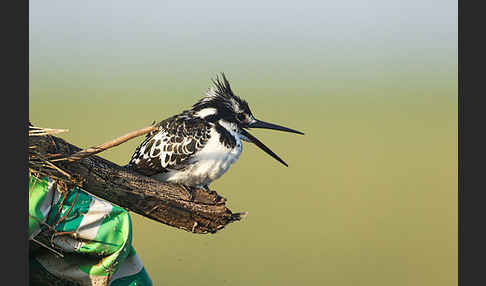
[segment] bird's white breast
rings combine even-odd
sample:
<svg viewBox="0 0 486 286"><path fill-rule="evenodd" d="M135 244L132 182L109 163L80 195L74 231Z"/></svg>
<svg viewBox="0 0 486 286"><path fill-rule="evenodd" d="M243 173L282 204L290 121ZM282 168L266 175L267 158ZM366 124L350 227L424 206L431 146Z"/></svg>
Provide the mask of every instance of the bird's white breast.
<svg viewBox="0 0 486 286"><path fill-rule="evenodd" d="M187 168L182 171L171 171L162 175L164 180L171 182L180 183L193 186L201 186L208 185L213 181L217 179L224 174L235 161L238 160L242 150L242 143L238 134L235 129L224 126L234 137L236 141L236 145L233 147L228 147L220 141L220 134L213 128L211 129L210 138L203 148L198 152L195 155L193 159L194 163L189 165Z"/></svg>

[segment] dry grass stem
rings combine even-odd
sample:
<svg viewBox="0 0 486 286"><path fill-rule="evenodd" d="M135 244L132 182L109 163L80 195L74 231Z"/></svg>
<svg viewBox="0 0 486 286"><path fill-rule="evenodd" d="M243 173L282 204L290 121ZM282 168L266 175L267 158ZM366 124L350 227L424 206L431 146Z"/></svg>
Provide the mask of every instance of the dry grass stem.
<svg viewBox="0 0 486 286"><path fill-rule="evenodd" d="M99 145L82 150L68 157L50 160L53 162L66 160L71 162L99 153L103 151L121 144L131 139L148 133L157 129L157 128L153 126L149 126L135 131L130 132L113 140L107 142Z"/></svg>
<svg viewBox="0 0 486 286"><path fill-rule="evenodd" d="M50 135L57 134L70 131L67 129L59 129L45 128L29 126L29 136L37 136Z"/></svg>

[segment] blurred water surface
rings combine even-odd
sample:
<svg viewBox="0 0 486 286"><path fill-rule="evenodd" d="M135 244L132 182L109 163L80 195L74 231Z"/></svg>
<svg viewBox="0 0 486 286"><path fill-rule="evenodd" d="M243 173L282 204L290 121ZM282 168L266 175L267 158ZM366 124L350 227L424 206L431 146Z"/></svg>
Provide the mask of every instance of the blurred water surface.
<svg viewBox="0 0 486 286"><path fill-rule="evenodd" d="M249 211L248 217L213 235L197 235L174 229L133 214L135 247L155 285L296 285L457 285L457 56L456 3L427 1L420 6L434 15L430 19L415 1L397 2L370 1L371 6L361 7L357 0L336 6L311 2L295 7L297 2L273 7L264 5L253 14L249 12L256 3L200 6L198 13L170 2L159 9L141 6L134 7L125 1L109 4L89 1L75 4L62 1L47 3L32 2L30 10L30 120L37 126L70 129L62 137L82 148L98 144L190 108L209 86L210 79L222 71L226 73L236 94L246 99L256 117L303 131L305 136L261 130L251 131L290 165L286 168L254 146L246 144L239 161L211 186L228 199L227 205L234 211ZM100 154L105 158L124 166L142 139L138 138ZM234 11L247 12L247 19Z"/></svg>

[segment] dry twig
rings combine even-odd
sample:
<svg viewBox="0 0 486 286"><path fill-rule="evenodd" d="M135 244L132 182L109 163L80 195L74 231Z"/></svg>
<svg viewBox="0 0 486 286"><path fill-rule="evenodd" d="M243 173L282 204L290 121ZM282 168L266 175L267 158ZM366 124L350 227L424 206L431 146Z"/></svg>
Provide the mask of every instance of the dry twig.
<svg viewBox="0 0 486 286"><path fill-rule="evenodd" d="M99 153L103 151L121 144L133 138L143 135L157 129L153 126L149 126L126 134L108 142L92 147L82 150L73 154L68 157L50 160L53 162L65 160L72 162Z"/></svg>

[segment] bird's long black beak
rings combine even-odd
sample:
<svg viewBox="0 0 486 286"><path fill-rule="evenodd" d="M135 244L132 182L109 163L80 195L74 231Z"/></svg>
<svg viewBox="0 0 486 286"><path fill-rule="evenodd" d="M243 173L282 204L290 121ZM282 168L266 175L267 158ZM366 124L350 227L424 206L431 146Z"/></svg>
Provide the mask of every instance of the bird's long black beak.
<svg viewBox="0 0 486 286"><path fill-rule="evenodd" d="M270 129L282 131L304 135L304 133L299 131L282 126L266 122L257 120L256 120L248 125L249 128L257 128Z"/></svg>
<svg viewBox="0 0 486 286"><path fill-rule="evenodd" d="M277 130L294 133L300 134L304 134L302 132L285 127L274 124L261 121L257 120L255 120L255 121L249 124L247 128L260 128ZM281 163L287 167L289 165L285 162L277 155L255 137L249 133L249 132L244 129L241 129L242 134L261 149Z"/></svg>

